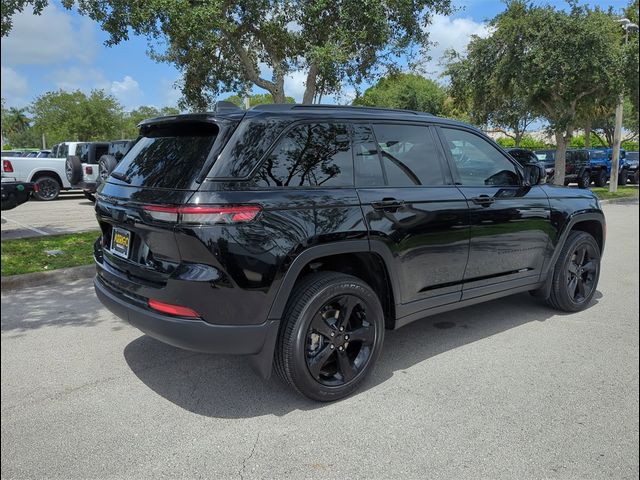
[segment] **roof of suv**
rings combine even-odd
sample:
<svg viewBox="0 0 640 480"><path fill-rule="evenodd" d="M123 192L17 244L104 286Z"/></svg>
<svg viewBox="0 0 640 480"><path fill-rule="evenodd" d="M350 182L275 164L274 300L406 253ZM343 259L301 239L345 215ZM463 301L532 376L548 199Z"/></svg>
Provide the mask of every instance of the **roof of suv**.
<svg viewBox="0 0 640 480"><path fill-rule="evenodd" d="M250 118L258 118L268 116L284 116L291 117L295 120L316 116L321 117L329 117L337 119L350 119L359 118L393 120L427 120L438 123L470 127L470 125L457 121L435 116L428 113L409 110L393 109L370 107L348 106L317 104L308 105L302 104L266 104L258 105L246 111L229 102L218 102L212 112L175 115L146 119L139 123L139 127L154 124L177 121L192 121L209 122L221 118L226 118L234 120L239 120L246 116Z"/></svg>

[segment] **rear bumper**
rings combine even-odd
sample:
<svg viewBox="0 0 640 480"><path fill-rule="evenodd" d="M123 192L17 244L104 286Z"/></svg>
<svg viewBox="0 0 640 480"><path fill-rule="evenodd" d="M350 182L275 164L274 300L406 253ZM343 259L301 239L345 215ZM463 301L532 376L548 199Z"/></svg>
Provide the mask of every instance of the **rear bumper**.
<svg viewBox="0 0 640 480"><path fill-rule="evenodd" d="M122 294L111 289L97 275L94 281L96 294L103 305L113 313L148 335L160 341L179 348L206 353L255 355L269 364L260 366L270 371L272 356L279 325L279 321L267 321L261 324L253 325L219 325L208 323L202 320L187 319L160 314L131 302Z"/></svg>
<svg viewBox="0 0 640 480"><path fill-rule="evenodd" d="M82 181L72 185L71 188L80 189L84 191L87 191L91 193L95 193L98 185L97 182L87 181Z"/></svg>

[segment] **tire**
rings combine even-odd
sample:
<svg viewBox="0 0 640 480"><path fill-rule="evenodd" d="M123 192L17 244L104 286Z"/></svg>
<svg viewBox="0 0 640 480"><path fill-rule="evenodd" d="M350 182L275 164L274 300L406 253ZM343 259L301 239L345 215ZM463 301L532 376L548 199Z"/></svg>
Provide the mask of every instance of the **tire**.
<svg viewBox="0 0 640 480"><path fill-rule="evenodd" d="M99 183L103 183L108 177L113 170L117 165L117 161L114 156L110 155L104 155L100 157L98 164L98 173L99 171L98 180Z"/></svg>
<svg viewBox="0 0 640 480"><path fill-rule="evenodd" d="M600 272L600 249L594 238L588 233L581 231L573 231L569 235L554 266L550 295L546 302L555 309L567 312L579 312L588 306L596 290Z"/></svg>
<svg viewBox="0 0 640 480"><path fill-rule="evenodd" d="M33 194L34 198L41 201L49 201L57 199L61 190L61 186L57 178L50 176L46 175L40 177L33 181L36 186L37 184L37 191L34 191Z"/></svg>
<svg viewBox="0 0 640 480"><path fill-rule="evenodd" d="M584 171L579 175L577 183L578 183L578 187L581 189L588 189L591 182L590 172L586 171Z"/></svg>
<svg viewBox="0 0 640 480"><path fill-rule="evenodd" d="M601 170L597 172L594 180L594 184L598 187L602 187L606 186L607 180L608 180L606 171L605 170Z"/></svg>
<svg viewBox="0 0 640 480"><path fill-rule="evenodd" d="M618 180L618 184L619 186L623 186L627 184L628 182L628 173L627 169L623 169L619 171Z"/></svg>
<svg viewBox="0 0 640 480"><path fill-rule="evenodd" d="M95 202L96 200L95 195L92 193L87 191L83 191L84 196L89 200L92 202Z"/></svg>
<svg viewBox="0 0 640 480"><path fill-rule="evenodd" d="M640 170L638 170L634 173L632 181L634 184L638 184L640 180Z"/></svg>
<svg viewBox="0 0 640 480"><path fill-rule="evenodd" d="M82 180L82 162L78 156L68 156L65 165L65 172L68 180L72 185L76 184Z"/></svg>
<svg viewBox="0 0 640 480"><path fill-rule="evenodd" d="M375 292L363 281L353 276L334 272L317 272L304 277L294 289L287 306L278 338L274 362L275 369L279 376L301 394L315 401L335 401L354 392L372 369L381 350L384 339L384 316L381 304ZM351 312L348 318L340 314L341 310ZM362 339L354 340L356 335Z"/></svg>

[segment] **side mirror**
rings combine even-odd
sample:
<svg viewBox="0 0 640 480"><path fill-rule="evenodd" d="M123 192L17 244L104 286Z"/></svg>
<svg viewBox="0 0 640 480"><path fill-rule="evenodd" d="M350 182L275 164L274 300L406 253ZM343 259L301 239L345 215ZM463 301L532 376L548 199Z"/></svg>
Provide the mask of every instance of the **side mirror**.
<svg viewBox="0 0 640 480"><path fill-rule="evenodd" d="M547 177L545 166L539 163L532 163L524 166L524 171L525 181L531 186L538 185L546 183L546 175Z"/></svg>

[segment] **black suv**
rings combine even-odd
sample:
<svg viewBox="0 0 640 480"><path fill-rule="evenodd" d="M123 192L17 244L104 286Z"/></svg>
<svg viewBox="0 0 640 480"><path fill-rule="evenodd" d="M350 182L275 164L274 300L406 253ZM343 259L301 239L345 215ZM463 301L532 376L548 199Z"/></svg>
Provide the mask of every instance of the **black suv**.
<svg viewBox="0 0 640 480"><path fill-rule="evenodd" d="M566 151L565 178L564 184L577 183L579 188L585 189L589 187L591 180L592 170L590 164L589 151L584 149L571 149ZM555 169L555 150L536 150L535 154L544 164L546 168L549 183L552 183Z"/></svg>
<svg viewBox="0 0 640 480"><path fill-rule="evenodd" d="M96 295L111 311L149 335L171 345L200 352L250 355L255 368L265 377L274 370L301 393L315 400L334 400L349 394L362 382L381 352L385 329L395 329L426 316L525 291L533 292L561 311L576 312L588 306L596 290L605 238L605 220L596 197L589 191L542 185L544 174L540 166L523 167L475 127L417 112L347 107L288 105L258 106L246 112L221 103L214 112L158 118L141 122L139 140L98 190L96 212L103 236L95 243Z"/></svg>

